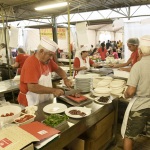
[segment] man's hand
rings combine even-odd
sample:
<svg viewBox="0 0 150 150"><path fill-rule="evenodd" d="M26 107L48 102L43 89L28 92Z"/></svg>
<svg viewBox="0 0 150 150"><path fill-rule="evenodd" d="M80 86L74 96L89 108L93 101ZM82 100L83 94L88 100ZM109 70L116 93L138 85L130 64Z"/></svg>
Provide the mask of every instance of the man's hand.
<svg viewBox="0 0 150 150"><path fill-rule="evenodd" d="M55 88L52 93L52 95L53 93L55 97L58 97L64 95L64 91L61 89L59 89Z"/></svg>
<svg viewBox="0 0 150 150"><path fill-rule="evenodd" d="M66 78L64 79L64 83L67 87L71 88L73 85L72 81L70 79Z"/></svg>

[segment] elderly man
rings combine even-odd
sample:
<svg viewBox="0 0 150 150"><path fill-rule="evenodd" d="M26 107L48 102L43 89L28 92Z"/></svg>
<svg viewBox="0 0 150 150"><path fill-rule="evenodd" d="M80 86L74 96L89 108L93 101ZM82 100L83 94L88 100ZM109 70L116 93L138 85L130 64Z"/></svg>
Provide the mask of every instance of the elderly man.
<svg viewBox="0 0 150 150"><path fill-rule="evenodd" d="M64 91L60 89L54 88L52 88L51 75L53 71L57 73L64 81L65 85L68 87L70 87L72 83L67 78L65 71L63 71L50 57L54 54L58 47L56 43L50 40L46 36L41 39L40 45L39 45L36 53L27 58L22 68L20 82L20 92L18 96L18 101L21 105L26 106L32 105L36 105L45 101L53 98L53 95L57 97L63 95Z"/></svg>
<svg viewBox="0 0 150 150"><path fill-rule="evenodd" d="M132 66L139 60L140 60L140 58L138 52L139 40L136 38L130 38L129 40L128 38L127 45L129 49L132 53L130 57L126 63L120 64L115 64L109 65L114 68L119 68L119 70L130 72ZM124 68L122 67L127 67L125 66L129 66L128 68Z"/></svg>
<svg viewBox="0 0 150 150"><path fill-rule="evenodd" d="M133 144L133 140L140 134L142 134L143 130L145 130L148 137L150 137L150 86L149 88L150 82L150 68L149 70L150 62L150 35L146 35L146 36L141 37L140 44L142 59L139 61L132 67L129 78L127 83L128 87L125 92L124 94L125 98L132 98L130 101L126 111L125 114L123 122L122 127L121 133L124 138L124 150L132 150Z"/></svg>

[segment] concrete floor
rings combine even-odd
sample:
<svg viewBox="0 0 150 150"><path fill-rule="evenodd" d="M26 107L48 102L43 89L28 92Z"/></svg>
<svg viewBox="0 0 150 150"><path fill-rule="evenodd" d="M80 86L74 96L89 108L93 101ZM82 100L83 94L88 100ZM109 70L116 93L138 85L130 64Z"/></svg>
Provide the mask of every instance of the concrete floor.
<svg viewBox="0 0 150 150"><path fill-rule="evenodd" d="M133 150L150 150L150 138L144 137L145 136L141 136L134 142L134 146ZM118 124L117 137L117 141L116 145L111 146L106 150L123 150L123 142L121 134L120 135L121 124Z"/></svg>

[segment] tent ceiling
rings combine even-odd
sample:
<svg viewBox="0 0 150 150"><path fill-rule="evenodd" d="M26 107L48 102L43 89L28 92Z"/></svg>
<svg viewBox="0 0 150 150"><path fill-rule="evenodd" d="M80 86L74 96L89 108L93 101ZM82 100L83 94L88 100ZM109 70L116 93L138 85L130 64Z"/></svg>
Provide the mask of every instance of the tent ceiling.
<svg viewBox="0 0 150 150"><path fill-rule="evenodd" d="M67 14L67 7L58 8L45 11L38 12L34 10L34 8L40 5L52 4L54 3L63 2L67 0L24 0L1 0L0 3L0 15L4 17L4 20L13 21L22 20L37 19L41 19L45 17L52 16L56 16L64 14ZM76 13L92 11L108 9L119 8L133 6L150 4L150 0L69 0L70 6L70 13ZM95 22L96 25L100 20ZM90 21L93 22L93 23L90 24L94 24L94 22L95 21Z"/></svg>

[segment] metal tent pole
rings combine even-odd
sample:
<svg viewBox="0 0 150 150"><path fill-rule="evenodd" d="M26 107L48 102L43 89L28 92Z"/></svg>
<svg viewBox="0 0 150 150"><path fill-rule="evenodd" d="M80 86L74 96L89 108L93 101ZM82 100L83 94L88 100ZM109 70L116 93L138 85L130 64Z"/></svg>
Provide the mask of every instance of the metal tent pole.
<svg viewBox="0 0 150 150"><path fill-rule="evenodd" d="M67 1L68 5L67 4L68 8L67 6L68 10L67 8L68 12L68 46L69 60L69 65L70 75L71 77L71 54L70 41L70 11L69 0Z"/></svg>

